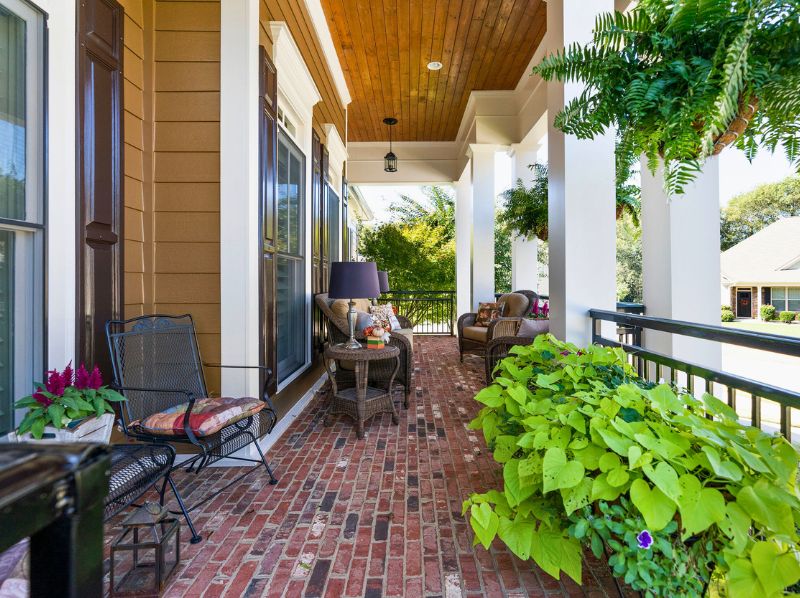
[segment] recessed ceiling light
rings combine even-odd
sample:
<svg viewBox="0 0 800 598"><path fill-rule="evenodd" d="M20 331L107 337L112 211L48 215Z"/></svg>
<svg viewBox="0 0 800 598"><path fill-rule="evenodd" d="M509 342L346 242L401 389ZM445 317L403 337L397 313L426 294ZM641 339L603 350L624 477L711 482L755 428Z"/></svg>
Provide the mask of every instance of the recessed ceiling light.
<svg viewBox="0 0 800 598"><path fill-rule="evenodd" d="M432 61L427 64L428 69L433 71L437 71L441 69L443 65L441 62L437 61Z"/></svg>

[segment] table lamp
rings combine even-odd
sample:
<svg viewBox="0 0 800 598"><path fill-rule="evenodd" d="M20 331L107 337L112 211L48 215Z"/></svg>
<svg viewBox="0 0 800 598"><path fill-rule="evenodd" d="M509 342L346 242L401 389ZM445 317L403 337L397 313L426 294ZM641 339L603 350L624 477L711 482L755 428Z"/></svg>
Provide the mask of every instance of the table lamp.
<svg viewBox="0 0 800 598"><path fill-rule="evenodd" d="M331 267L328 297L334 299L345 299L349 300L348 321L350 339L338 346L350 349L359 349L363 347L355 338L355 331L356 315L354 299L376 297L381 293L376 262L332 262Z"/></svg>
<svg viewBox="0 0 800 598"><path fill-rule="evenodd" d="M389 292L390 290L388 278L388 273L385 271L378 271L378 277L380 290L381 294Z"/></svg>

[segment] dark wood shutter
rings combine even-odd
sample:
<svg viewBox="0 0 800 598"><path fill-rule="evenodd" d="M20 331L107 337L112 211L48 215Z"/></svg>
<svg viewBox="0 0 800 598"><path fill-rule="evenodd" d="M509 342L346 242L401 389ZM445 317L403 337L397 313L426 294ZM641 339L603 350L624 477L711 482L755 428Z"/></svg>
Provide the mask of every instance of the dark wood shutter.
<svg viewBox="0 0 800 598"><path fill-rule="evenodd" d="M324 208L322 162L323 148L319 137L316 131L312 131L312 167L311 214L311 271L312 296L325 291L325 287L322 283L323 271ZM312 361L318 361L324 342L324 326L322 313L312 301L312 328L311 335Z"/></svg>
<svg viewBox="0 0 800 598"><path fill-rule="evenodd" d="M259 49L260 63L260 120L259 143L259 200L260 246L258 250L261 256L260 281L259 280L261 302L260 317L260 352L261 364L273 370L269 392L274 394L277 390L277 332L276 309L276 267L275 262L277 171L277 77L276 68L262 45Z"/></svg>
<svg viewBox="0 0 800 598"><path fill-rule="evenodd" d="M123 308L123 79L123 8L114 0L80 0L77 11L77 112L77 226L77 360L90 366L97 364L108 379L111 375L110 361L104 329L107 320L121 318Z"/></svg>
<svg viewBox="0 0 800 598"><path fill-rule="evenodd" d="M328 193L327 192L329 179L328 175L329 171L329 153L324 144L321 149L321 160L320 187L321 191L320 214L320 223L321 227L320 234L320 280L319 285L323 292L327 292L329 287L329 275L331 256L329 255L330 243L329 239L330 235L330 221Z"/></svg>

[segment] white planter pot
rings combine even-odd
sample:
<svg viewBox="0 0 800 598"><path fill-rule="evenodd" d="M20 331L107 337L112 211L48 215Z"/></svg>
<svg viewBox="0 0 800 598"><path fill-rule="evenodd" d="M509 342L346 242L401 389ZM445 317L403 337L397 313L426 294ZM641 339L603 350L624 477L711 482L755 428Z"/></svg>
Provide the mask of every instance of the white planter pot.
<svg viewBox="0 0 800 598"><path fill-rule="evenodd" d="M48 425L44 429L44 437L38 440L33 438L29 432L19 436L15 432L11 432L7 438L12 442L29 442L27 441L60 443L71 442L80 442L109 443L114 422L114 414L106 413L99 418L95 417L86 418L78 425L72 428L57 429Z"/></svg>

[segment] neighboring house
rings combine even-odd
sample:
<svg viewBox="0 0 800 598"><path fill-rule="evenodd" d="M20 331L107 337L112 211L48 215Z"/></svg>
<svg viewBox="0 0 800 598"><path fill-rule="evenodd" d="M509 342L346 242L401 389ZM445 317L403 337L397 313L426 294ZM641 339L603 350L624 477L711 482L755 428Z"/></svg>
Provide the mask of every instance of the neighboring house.
<svg viewBox="0 0 800 598"><path fill-rule="evenodd" d="M775 222L721 254L722 292L722 304L730 304L737 318L760 318L760 305L770 304L776 307L776 311L800 311L800 217L790 217Z"/></svg>

